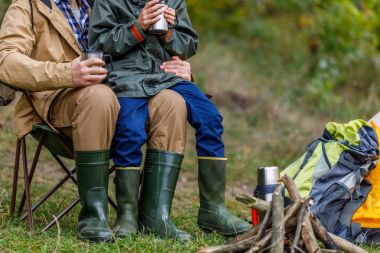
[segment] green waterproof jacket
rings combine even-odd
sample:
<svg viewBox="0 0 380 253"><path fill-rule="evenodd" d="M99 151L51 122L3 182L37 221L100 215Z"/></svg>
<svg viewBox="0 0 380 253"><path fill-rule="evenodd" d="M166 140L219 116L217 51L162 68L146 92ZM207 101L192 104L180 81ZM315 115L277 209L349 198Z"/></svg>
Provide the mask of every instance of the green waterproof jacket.
<svg viewBox="0 0 380 253"><path fill-rule="evenodd" d="M113 60L113 70L109 72L108 82L111 87L119 97L143 97L152 96L164 89L172 86L183 80L174 74L169 73L165 73L160 69L160 65L165 61L170 60L172 56L178 56L183 60L187 59L196 54L198 43L198 35L192 27L188 14L185 0L166 0L167 5L176 10L176 23L165 35L153 35L143 31L137 20L141 10L148 1L146 0L96 0L92 12L90 19L89 36L89 45L90 49L100 50L112 56Z"/></svg>

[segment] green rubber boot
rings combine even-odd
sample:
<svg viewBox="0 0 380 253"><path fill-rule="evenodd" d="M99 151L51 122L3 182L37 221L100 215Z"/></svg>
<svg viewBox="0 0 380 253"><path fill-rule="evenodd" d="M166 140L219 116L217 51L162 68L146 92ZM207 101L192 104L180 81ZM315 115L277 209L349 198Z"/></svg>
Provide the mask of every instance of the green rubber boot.
<svg viewBox="0 0 380 253"><path fill-rule="evenodd" d="M110 153L108 149L103 151L88 151L90 152L78 151L75 152L75 159L77 171L78 190L82 206L78 220L77 235L80 240L87 240L95 242L106 242L111 240L112 234L107 218L108 214L107 209L108 185L109 171L108 173Z"/></svg>
<svg viewBox="0 0 380 253"><path fill-rule="evenodd" d="M198 178L200 199L200 207L198 215L198 226L202 229L216 232L228 236L235 236L247 231L251 228L250 224L236 217L227 210L224 205L225 200L226 170L226 159L214 160L211 158L201 158L198 160L199 168L199 174Z"/></svg>
<svg viewBox="0 0 380 253"><path fill-rule="evenodd" d="M115 235L119 237L125 237L137 233L137 227L138 205L138 198L140 182L140 168L135 168L129 167L127 168L116 168L115 185L117 205L117 219L114 227L115 229Z"/></svg>
<svg viewBox="0 0 380 253"><path fill-rule="evenodd" d="M191 239L191 236L187 233L178 229L172 222L170 219L170 214L172 202L183 156L180 154L148 149L150 150L147 150L143 181L143 186L139 204L139 217L138 222L140 227L144 232L148 230L160 237L165 237L174 238L181 241L187 241Z"/></svg>

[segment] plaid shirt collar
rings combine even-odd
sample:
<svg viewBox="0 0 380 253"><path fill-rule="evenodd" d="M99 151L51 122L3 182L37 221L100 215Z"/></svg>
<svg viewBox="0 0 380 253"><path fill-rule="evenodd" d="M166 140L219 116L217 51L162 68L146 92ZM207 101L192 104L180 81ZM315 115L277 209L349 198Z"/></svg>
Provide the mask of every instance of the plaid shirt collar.
<svg viewBox="0 0 380 253"><path fill-rule="evenodd" d="M79 23L76 19L71 9L70 2L70 0L54 0L54 1L58 7L60 9L67 19L74 33L81 48L81 50L86 50L88 47L88 37L89 17L88 13L90 8L90 7L86 0L79 0L79 6L78 8L80 12L80 18Z"/></svg>

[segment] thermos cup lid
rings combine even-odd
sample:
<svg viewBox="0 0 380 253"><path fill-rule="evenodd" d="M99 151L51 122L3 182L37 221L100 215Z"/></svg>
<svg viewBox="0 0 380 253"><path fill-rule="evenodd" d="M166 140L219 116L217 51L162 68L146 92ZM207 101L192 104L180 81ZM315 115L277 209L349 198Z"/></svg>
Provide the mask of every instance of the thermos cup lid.
<svg viewBox="0 0 380 253"><path fill-rule="evenodd" d="M268 167L261 167L257 169L257 185L272 185L280 183L278 182L280 178L279 173L279 168L275 166L272 166Z"/></svg>

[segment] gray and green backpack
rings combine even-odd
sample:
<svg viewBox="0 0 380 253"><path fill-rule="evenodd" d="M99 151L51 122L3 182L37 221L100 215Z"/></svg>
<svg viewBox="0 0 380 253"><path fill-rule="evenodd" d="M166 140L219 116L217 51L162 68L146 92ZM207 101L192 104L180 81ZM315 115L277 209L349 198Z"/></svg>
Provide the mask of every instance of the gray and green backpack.
<svg viewBox="0 0 380 253"><path fill-rule="evenodd" d="M331 122L326 124L324 132L322 136L314 141L309 145L305 154L281 172L293 178L298 189L303 197L310 195L313 202L311 207L311 211L316 214L319 219L328 231L348 240L354 241L361 231L360 225L351 222L352 217L357 209L361 206L365 199L371 189L371 185L365 178L375 166L378 159L379 152L378 147L378 139L375 131L368 123L363 120L355 120L345 124L340 124Z"/></svg>

